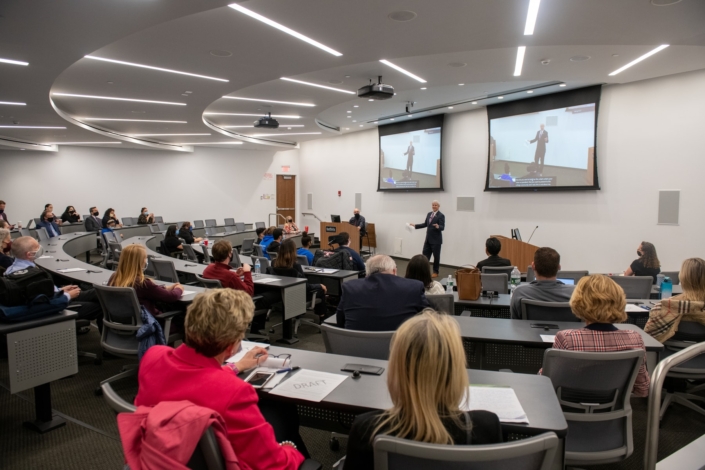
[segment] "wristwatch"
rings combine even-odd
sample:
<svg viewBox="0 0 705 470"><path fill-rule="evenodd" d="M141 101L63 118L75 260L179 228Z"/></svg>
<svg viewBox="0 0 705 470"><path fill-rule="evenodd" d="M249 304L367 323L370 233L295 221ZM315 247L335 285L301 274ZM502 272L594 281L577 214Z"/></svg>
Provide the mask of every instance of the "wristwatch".
<svg viewBox="0 0 705 470"><path fill-rule="evenodd" d="M283 441L278 445L282 446L285 445L289 445L293 447L294 449L298 449L297 448L296 444L291 441L287 440Z"/></svg>

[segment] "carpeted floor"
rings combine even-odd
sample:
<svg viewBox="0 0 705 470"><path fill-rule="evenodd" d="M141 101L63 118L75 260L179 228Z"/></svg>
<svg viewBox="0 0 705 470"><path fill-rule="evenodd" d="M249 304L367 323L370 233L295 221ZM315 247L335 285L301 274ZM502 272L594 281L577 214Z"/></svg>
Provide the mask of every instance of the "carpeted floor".
<svg viewBox="0 0 705 470"><path fill-rule="evenodd" d="M87 358L79 358L79 373L75 376L52 383L52 398L55 411L67 417L67 426L41 436L22 427L22 422L34 418L33 394L31 390L10 396L6 345L0 340L0 469L14 470L45 469L122 469L123 458L114 414L94 391L100 381L118 373L123 365L132 363L124 359L106 357L100 367ZM705 433L705 418L679 405L673 405L663 420L659 444L659 459L663 458ZM635 452L628 460L617 464L593 467L598 470L635 470L643 468L643 460L646 420L646 399L634 399L632 403L634 410L633 424ZM301 432L313 457L319 461L328 469L345 454L345 441L341 439L341 449L335 453L328 448L329 433L304 427ZM323 352L324 348L321 335L311 328L303 326L299 332L300 341L291 347ZM79 350L93 352L99 351L99 337L97 329L93 328L89 333L78 337ZM131 402L137 391L136 379L125 379L114 384L115 391ZM282 335L279 328L272 336L274 340ZM402 262L397 260L401 272Z"/></svg>

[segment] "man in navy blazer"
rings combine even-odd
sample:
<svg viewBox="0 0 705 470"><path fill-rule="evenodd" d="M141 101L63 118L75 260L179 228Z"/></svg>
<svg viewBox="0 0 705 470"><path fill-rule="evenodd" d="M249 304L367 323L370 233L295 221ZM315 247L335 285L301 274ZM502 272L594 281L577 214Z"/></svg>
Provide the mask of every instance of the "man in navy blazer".
<svg viewBox="0 0 705 470"><path fill-rule="evenodd" d="M53 213L48 210L42 211L40 223L35 224L37 228L41 227L45 228L49 238L57 237L61 234L59 227L55 221L55 217Z"/></svg>
<svg viewBox="0 0 705 470"><path fill-rule="evenodd" d="M336 314L337 326L342 328L361 331L395 331L404 321L431 306L425 296L425 290L423 285L420 281L398 277L395 262L389 257L385 255L377 255L370 258L367 263L367 277L362 279L354 280L342 284L342 293Z"/></svg>
<svg viewBox="0 0 705 470"><path fill-rule="evenodd" d="M442 237L442 233L445 227L445 215L439 211L440 204L436 199L432 203L432 212L428 213L424 223L420 224L408 224L416 229L427 228L426 236L422 251L422 254L430 260L433 254L433 271L432 278L438 277L440 261L441 246L443 241Z"/></svg>

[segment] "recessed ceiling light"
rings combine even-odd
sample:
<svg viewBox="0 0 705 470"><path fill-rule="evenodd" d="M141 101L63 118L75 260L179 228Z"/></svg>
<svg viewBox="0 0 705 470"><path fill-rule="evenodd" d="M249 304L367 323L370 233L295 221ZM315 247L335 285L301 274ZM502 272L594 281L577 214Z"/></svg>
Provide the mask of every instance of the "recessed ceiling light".
<svg viewBox="0 0 705 470"><path fill-rule="evenodd" d="M428 88L424 87L419 88L422 90L426 90Z"/></svg>
<svg viewBox="0 0 705 470"><path fill-rule="evenodd" d="M112 81L107 81L106 83L110 85L112 85L115 83Z"/></svg>
<svg viewBox="0 0 705 470"><path fill-rule="evenodd" d="M232 53L230 51L222 50L211 50L209 53L214 56L219 57L228 57L232 56Z"/></svg>
<svg viewBox="0 0 705 470"><path fill-rule="evenodd" d="M651 0L651 4L655 6L670 6L681 2L683 0Z"/></svg>
<svg viewBox="0 0 705 470"><path fill-rule="evenodd" d="M411 21L417 17L417 15L414 11L402 10L400 11L396 11L389 14L388 18L394 21L403 22Z"/></svg>
<svg viewBox="0 0 705 470"><path fill-rule="evenodd" d="M373 102L375 100L373 99L368 99L369 102Z"/></svg>
<svg viewBox="0 0 705 470"><path fill-rule="evenodd" d="M470 104L476 105L477 103L477 101L474 101Z"/></svg>
<svg viewBox="0 0 705 470"><path fill-rule="evenodd" d="M375 124L376 124L379 122L377 121L372 122Z"/></svg>
<svg viewBox="0 0 705 470"><path fill-rule="evenodd" d="M58 126L30 126L8 125L0 125L0 128L15 129L66 129L66 127Z"/></svg>
<svg viewBox="0 0 705 470"><path fill-rule="evenodd" d="M463 83L461 83L457 85L461 86L464 86L466 84Z"/></svg>
<svg viewBox="0 0 705 470"><path fill-rule="evenodd" d="M345 128L345 130L349 130L351 128Z"/></svg>
<svg viewBox="0 0 705 470"><path fill-rule="evenodd" d="M10 59L0 58L0 62L2 63L6 63L10 64L26 66L30 64L27 62L12 60Z"/></svg>
<svg viewBox="0 0 705 470"><path fill-rule="evenodd" d="M467 63L461 62L450 62L452 63L448 63L447 65L454 68L461 68L467 66Z"/></svg>
<svg viewBox="0 0 705 470"><path fill-rule="evenodd" d="M503 96L499 96L498 99L503 99L504 97Z"/></svg>
<svg viewBox="0 0 705 470"><path fill-rule="evenodd" d="M185 91L186 94L192 94L192 91Z"/></svg>
<svg viewBox="0 0 705 470"><path fill-rule="evenodd" d="M254 128L254 125L231 125L227 126L220 126L218 127L227 128ZM295 125L289 124L284 125L288 128L299 127L305 127L305 125L299 124Z"/></svg>
<svg viewBox="0 0 705 470"><path fill-rule="evenodd" d="M528 90L527 92L528 94L532 94L533 92L533 90Z"/></svg>
<svg viewBox="0 0 705 470"><path fill-rule="evenodd" d="M614 76L638 63L670 46L666 44L667 45L661 45L631 62L617 70L609 74L609 76Z"/></svg>
<svg viewBox="0 0 705 470"><path fill-rule="evenodd" d="M541 0L530 0L525 27L524 35L533 35L537 18L538 13Z"/></svg>
<svg viewBox="0 0 705 470"><path fill-rule="evenodd" d="M83 121L114 121L137 122L146 122L167 123L182 123L186 125L187 121L158 120L133 119L127 119L105 118L96 118L85 117L81 118L77 118L78 120Z"/></svg>
<svg viewBox="0 0 705 470"><path fill-rule="evenodd" d="M260 114L235 113L230 113L210 112L205 112L204 115L214 115L237 116L249 116L262 117L262 115ZM300 119L300 116L292 115L271 115L271 117L278 118L285 118Z"/></svg>
<svg viewBox="0 0 705 470"><path fill-rule="evenodd" d="M155 134L129 134L133 137L142 137L163 136L207 136L212 135L209 133L159 133Z"/></svg>
<svg viewBox="0 0 705 470"><path fill-rule="evenodd" d="M306 85L321 88L344 93L349 94L355 94L355 92L341 89L322 85L314 83L302 81L284 77L281 77L281 79L287 81ZM338 81L339 83L343 83L342 81Z"/></svg>
<svg viewBox="0 0 705 470"><path fill-rule="evenodd" d="M305 103L294 102L280 101L264 99L260 99L240 97L223 96L223 98L236 100L240 100L260 102L264 102L280 104L294 105L298 106L311 107L315 107L315 104Z"/></svg>
<svg viewBox="0 0 705 470"><path fill-rule="evenodd" d="M572 62L579 62L588 60L592 57L584 55L583 55L577 55L570 58L571 63Z"/></svg>
<svg viewBox="0 0 705 470"><path fill-rule="evenodd" d="M358 121L356 120L351 121L354 123L355 123Z"/></svg>
<svg viewBox="0 0 705 470"><path fill-rule="evenodd" d="M560 84L559 87L566 87L567 85L563 83L564 84Z"/></svg>
<svg viewBox="0 0 705 470"><path fill-rule="evenodd" d="M89 59L101 61L136 67L149 69L159 71L172 73L206 79L224 82L229 82L229 80L191 73L170 69L163 68L141 64L105 58L89 55L83 56Z"/></svg>
<svg viewBox="0 0 705 470"><path fill-rule="evenodd" d="M349 113L353 113L352 112L351 110L349 110L345 112Z"/></svg>
<svg viewBox="0 0 705 470"><path fill-rule="evenodd" d="M380 60L380 62L403 73L408 76L422 83L426 83L426 80L423 79L404 69L388 61L383 59L384 60Z"/></svg>
<svg viewBox="0 0 705 470"><path fill-rule="evenodd" d="M147 113L144 111L131 111L131 113L142 114Z"/></svg>
<svg viewBox="0 0 705 470"><path fill-rule="evenodd" d="M526 48L525 46L519 46L517 52L516 61L515 65L514 76L520 76L521 74L524 59Z"/></svg>
<svg viewBox="0 0 705 470"><path fill-rule="evenodd" d="M359 127L363 127L363 124L360 124Z"/></svg>
<svg viewBox="0 0 705 470"><path fill-rule="evenodd" d="M9 105L22 106L26 106L26 103L20 102L12 102L0 101L0 105Z"/></svg>
<svg viewBox="0 0 705 470"><path fill-rule="evenodd" d="M27 150L23 148L19 149L23 151L25 150Z"/></svg>
<svg viewBox="0 0 705 470"><path fill-rule="evenodd" d="M205 142L183 143L178 143L177 145L216 145L224 144L239 145L243 143L244 142L234 141L225 141L223 142Z"/></svg>
<svg viewBox="0 0 705 470"><path fill-rule="evenodd" d="M235 3L228 5L228 6L255 19L286 33L336 56L342 56L342 54L329 47L322 44L304 35L278 23L241 6L241 5Z"/></svg>
<svg viewBox="0 0 705 470"><path fill-rule="evenodd" d="M448 109L453 109L453 106L448 106Z"/></svg>
<svg viewBox="0 0 705 470"><path fill-rule="evenodd" d="M184 96L188 97L189 95L190 94L183 93L182 96Z"/></svg>
<svg viewBox="0 0 705 470"><path fill-rule="evenodd" d="M359 108L359 105L355 105L352 107L356 108Z"/></svg>
<svg viewBox="0 0 705 470"><path fill-rule="evenodd" d="M339 84L345 83L341 80L337 79L330 79L332 80L328 80L328 83L336 85L341 85Z"/></svg>
<svg viewBox="0 0 705 470"><path fill-rule="evenodd" d="M390 118L391 122L392 121L396 120L394 118Z"/></svg>
<svg viewBox="0 0 705 470"><path fill-rule="evenodd" d="M346 116L347 118L351 118L351 116Z"/></svg>
<svg viewBox="0 0 705 470"><path fill-rule="evenodd" d="M121 144L123 143L118 141L114 141L112 142L51 142L43 144L45 145L100 145L104 144L108 145L117 144Z"/></svg>
<svg viewBox="0 0 705 470"><path fill-rule="evenodd" d="M169 102L148 100L127 98L109 97L103 96L74 94L53 92L52 95L59 96L71 97L84 98L95 99L110 100L123 101L138 102L160 104L186 106L186 103Z"/></svg>
<svg viewBox="0 0 705 470"><path fill-rule="evenodd" d="M322 133L320 132L309 132L307 133L282 133L276 134L278 133L257 134L252 134L252 137L276 136L280 136L299 135L319 135Z"/></svg>

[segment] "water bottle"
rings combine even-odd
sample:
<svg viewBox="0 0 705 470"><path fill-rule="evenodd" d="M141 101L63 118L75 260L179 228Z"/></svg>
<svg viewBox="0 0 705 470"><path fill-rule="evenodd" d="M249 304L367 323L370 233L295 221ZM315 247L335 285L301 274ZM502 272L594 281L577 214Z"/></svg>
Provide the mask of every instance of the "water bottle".
<svg viewBox="0 0 705 470"><path fill-rule="evenodd" d="M661 299L666 299L671 297L672 295L672 282L670 278L671 277L665 277L662 282L661 285Z"/></svg>
<svg viewBox="0 0 705 470"><path fill-rule="evenodd" d="M454 289L453 288L453 279L451 275L449 275L447 279L446 292L452 294Z"/></svg>
<svg viewBox="0 0 705 470"><path fill-rule="evenodd" d="M521 274L517 267L515 266L511 273L510 283L512 288L512 290L516 289L519 285L521 281Z"/></svg>
<svg viewBox="0 0 705 470"><path fill-rule="evenodd" d="M260 274L260 260L258 259L256 259L255 264L255 274L258 275Z"/></svg>

